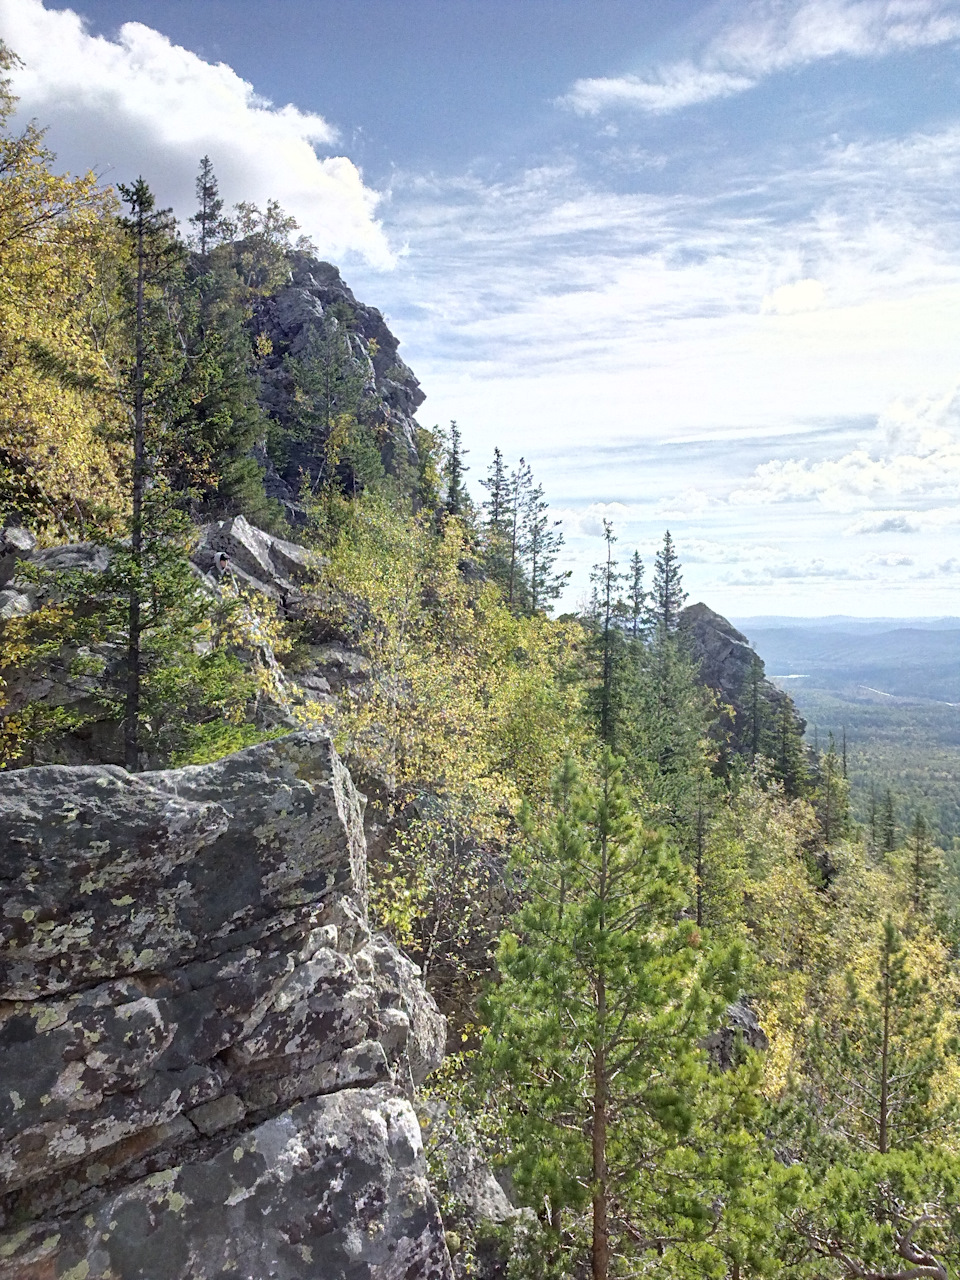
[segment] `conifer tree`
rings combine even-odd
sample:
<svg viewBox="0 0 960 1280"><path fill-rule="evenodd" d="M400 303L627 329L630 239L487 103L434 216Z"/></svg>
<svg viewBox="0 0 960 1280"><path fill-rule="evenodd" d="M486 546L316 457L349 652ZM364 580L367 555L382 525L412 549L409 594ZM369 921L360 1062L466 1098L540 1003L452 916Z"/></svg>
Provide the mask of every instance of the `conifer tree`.
<svg viewBox="0 0 960 1280"><path fill-rule="evenodd" d="M687 597L682 588L681 568L671 535L666 531L661 548L656 554L654 574L648 609L648 616L651 628L671 636L676 630L680 612Z"/></svg>
<svg viewBox="0 0 960 1280"><path fill-rule="evenodd" d="M482 533L484 561L487 572L506 592L509 588L511 556L510 552L513 523L513 511L511 505L511 483L501 450L496 447L486 477L479 482L487 491L487 497L482 505L485 516Z"/></svg>
<svg viewBox="0 0 960 1280"><path fill-rule="evenodd" d="M606 554L604 561L594 566L591 575L593 599L589 621L593 636L592 645L597 667L595 682L591 697L601 741L613 750L617 748L624 711L626 675L626 651L621 623L625 609L620 594L624 580L614 557L616 539L611 522L604 520L603 526Z"/></svg>
<svg viewBox="0 0 960 1280"><path fill-rule="evenodd" d="M533 615L544 609L559 596L570 576L570 571L555 573L554 566L563 545L563 536L560 530L560 521L550 520L549 507L544 498L542 484L529 489L524 516L523 542L529 563L530 610Z"/></svg>
<svg viewBox="0 0 960 1280"><path fill-rule="evenodd" d="M805 772L804 757L801 736L790 701L783 696L777 721L774 760L774 774L783 785L787 795L794 798L805 793Z"/></svg>
<svg viewBox="0 0 960 1280"><path fill-rule="evenodd" d="M897 829L895 805L892 790L888 786L884 793L880 821L880 833L881 847L885 853L893 852L897 847Z"/></svg>
<svg viewBox="0 0 960 1280"><path fill-rule="evenodd" d="M532 486L532 470L521 456L518 465L510 475L508 487L509 530L507 595L509 604L514 607L521 606L524 590L522 567L525 550L523 541L524 527L523 520L529 493Z"/></svg>
<svg viewBox="0 0 960 1280"><path fill-rule="evenodd" d="M219 188L210 157L206 154L201 160L195 186L198 205L197 212L188 219L197 229L197 243L201 259L205 264L210 250L218 241L224 230L223 201L219 194Z"/></svg>
<svg viewBox="0 0 960 1280"><path fill-rule="evenodd" d="M627 580L627 600L629 611L628 615L631 637L635 642L641 639L644 628L644 620L646 616L647 594L644 588L644 566L638 550L635 550L630 561Z"/></svg>
<svg viewBox="0 0 960 1280"><path fill-rule="evenodd" d="M498 1083L509 1132L515 1183L529 1205L546 1209L550 1250L568 1255L566 1274L577 1274L580 1214L587 1218L584 1246L593 1280L608 1280L629 1259L654 1258L673 1228L697 1236L697 1222L708 1228L709 1213L698 1199L704 1188L657 1170L665 1151L691 1133L705 1064L698 1041L736 985L736 956L702 961L693 924L681 920L680 868L661 837L643 828L626 800L620 762L605 749L596 788L582 789L571 760L556 781L553 821L545 832L534 832L519 867L527 901L497 953L502 980L491 994L485 1055Z"/></svg>
<svg viewBox="0 0 960 1280"><path fill-rule="evenodd" d="M837 752L834 738L831 732L828 737L828 750L820 755L817 783L813 798L825 845L829 846L845 837L849 827L849 783L843 775L841 760Z"/></svg>
<svg viewBox="0 0 960 1280"><path fill-rule="evenodd" d="M748 751L751 762L755 761L762 750L765 722L766 702L762 695L763 664L758 655L754 653L751 660L749 679L749 702L748 706L749 724Z"/></svg>
<svg viewBox="0 0 960 1280"><path fill-rule="evenodd" d="M909 900L915 912L925 912L929 910L937 882L938 860L924 816L916 810L907 841L907 872Z"/></svg>
<svg viewBox="0 0 960 1280"><path fill-rule="evenodd" d="M447 489L445 507L448 514L462 518L469 514L471 506L469 495L464 479L465 472L469 469L463 460L468 451L463 447L461 430L455 420L451 420L446 440L444 471Z"/></svg>
<svg viewBox="0 0 960 1280"><path fill-rule="evenodd" d="M953 1090L936 1085L957 1053L956 1041L941 1035L946 1010L932 991L920 958L912 955L889 915L873 952L869 975L848 972L846 999L827 1024L818 1022L808 1043L804 1074L807 1094L796 1110L812 1186L807 1209L798 1216L799 1230L816 1254L839 1262L844 1276L948 1276L945 1263L958 1261L957 1237L950 1232L960 1221L956 1200L960 1163L948 1144L960 1125L960 1106Z"/></svg>

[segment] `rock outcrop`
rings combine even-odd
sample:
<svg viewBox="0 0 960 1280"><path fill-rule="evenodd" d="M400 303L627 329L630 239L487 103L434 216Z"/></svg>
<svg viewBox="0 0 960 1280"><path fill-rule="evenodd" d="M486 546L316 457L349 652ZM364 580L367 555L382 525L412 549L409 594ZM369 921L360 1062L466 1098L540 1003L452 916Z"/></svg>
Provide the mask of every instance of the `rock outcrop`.
<svg viewBox="0 0 960 1280"><path fill-rule="evenodd" d="M732 750L741 754L749 752L754 679L756 675L758 697L763 705L761 715L768 726L780 725L785 710L798 736L802 736L806 723L798 714L791 699L764 676L763 663L744 636L728 621L702 602L684 608L679 618L679 630L686 638L692 658L699 664L699 680L716 693L721 703L733 708L733 719L725 722L724 729L730 736Z"/></svg>
<svg viewBox="0 0 960 1280"><path fill-rule="evenodd" d="M260 364L260 404L284 429L290 426L297 416L290 362L309 358L316 352L318 339L329 343L333 334L339 334L345 367L337 367L336 379L352 381L360 393L360 417L376 431L385 468L395 475L417 461L417 425L413 415L426 398L414 374L398 355L399 344L378 309L359 303L334 266L297 250L288 254L291 275L286 287L257 304L252 323L258 333L269 339L271 353ZM316 477L320 461L312 444L290 438L285 441L284 458L274 461L264 453L267 495L282 501L289 517L297 520L297 497L302 473Z"/></svg>
<svg viewBox="0 0 960 1280"><path fill-rule="evenodd" d="M442 1059L445 1026L411 962L367 928L362 801L328 738L314 731L289 735L209 765L134 775L112 766L45 766L0 774L0 1273L3 1280L204 1280L208 1277L295 1280L446 1280L452 1274L439 1215L429 1187L411 1091Z"/></svg>
<svg viewBox="0 0 960 1280"><path fill-rule="evenodd" d="M346 645L341 632L330 618L345 613L343 600L320 600L316 583L320 560L316 552L258 529L241 516L200 526L189 558L198 578L214 594L226 584L261 594L272 601L280 618L296 622L299 639L296 671L283 668L266 637L240 653L241 659L270 671L269 692L260 697L251 717L261 730L297 728L297 709L306 707L314 721L319 710L333 711L336 695L369 679L370 664L364 655ZM35 748L36 763L116 763L123 759L119 728L99 699L99 678L77 670L76 651L67 647L19 670L5 672L4 709L13 715L32 704L64 708L76 714L81 724L51 737ZM55 593L58 571L101 573L110 566L110 549L90 541L40 548L26 529L0 529L0 629L5 619L28 615ZM121 662L123 654L105 647L100 654L108 664Z"/></svg>

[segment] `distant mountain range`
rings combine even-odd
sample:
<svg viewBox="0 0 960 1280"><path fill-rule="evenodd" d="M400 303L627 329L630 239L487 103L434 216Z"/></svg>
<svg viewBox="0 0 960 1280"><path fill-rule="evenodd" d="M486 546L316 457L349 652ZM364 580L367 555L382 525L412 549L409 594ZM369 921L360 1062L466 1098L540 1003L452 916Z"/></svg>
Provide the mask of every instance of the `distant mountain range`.
<svg viewBox="0 0 960 1280"><path fill-rule="evenodd" d="M805 689L828 690L854 700L901 699L960 704L960 618L874 619L833 616L820 618L794 618L767 616L731 620L746 636L765 663L767 676L790 692L803 707Z"/></svg>

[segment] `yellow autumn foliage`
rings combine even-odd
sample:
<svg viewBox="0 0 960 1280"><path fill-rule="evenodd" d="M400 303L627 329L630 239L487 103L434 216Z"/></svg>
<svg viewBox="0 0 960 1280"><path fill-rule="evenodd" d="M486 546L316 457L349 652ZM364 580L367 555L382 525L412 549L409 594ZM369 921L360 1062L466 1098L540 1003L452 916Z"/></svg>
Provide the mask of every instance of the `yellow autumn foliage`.
<svg viewBox="0 0 960 1280"><path fill-rule="evenodd" d="M400 514L376 496L366 496L353 507L353 515L322 571L329 590L343 601L341 623L356 618L357 639L373 663L374 678L343 702L338 728L344 748L384 785L395 811L423 792L443 797L470 813L472 830L487 838L498 837L523 800L536 806L546 798L552 778L566 751L578 749L584 731L578 687L557 677L569 666L580 638L580 628L539 617L518 619L505 605L498 587L470 572L470 551L460 522L448 519L440 536L422 520Z"/></svg>
<svg viewBox="0 0 960 1280"><path fill-rule="evenodd" d="M111 381L102 316L105 304L104 264L117 247L112 193L99 190L94 174L73 178L52 172L53 157L43 144L43 132L31 124L18 134L9 128L14 103L6 81L0 80L0 517L28 518L38 533L52 537L82 534L91 518L105 521L123 505L110 424L118 409L108 393ZM12 55L0 44L0 75L14 64Z"/></svg>

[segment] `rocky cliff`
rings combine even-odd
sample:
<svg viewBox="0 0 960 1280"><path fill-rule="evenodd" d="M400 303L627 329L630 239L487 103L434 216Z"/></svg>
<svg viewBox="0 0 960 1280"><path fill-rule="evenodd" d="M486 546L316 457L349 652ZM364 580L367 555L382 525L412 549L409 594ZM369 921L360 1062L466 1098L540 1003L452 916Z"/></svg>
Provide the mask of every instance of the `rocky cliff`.
<svg viewBox="0 0 960 1280"><path fill-rule="evenodd" d="M752 709L753 689L756 682L761 722L771 730L780 725L785 713L798 737L804 733L805 722L798 714L791 699L765 677L762 661L751 647L747 638L728 621L702 602L684 608L679 620L679 629L686 638L690 652L699 665L699 680L717 694L721 704L732 708L733 716L724 718L723 731L728 734L732 751L741 754L749 754L753 718Z"/></svg>
<svg viewBox="0 0 960 1280"><path fill-rule="evenodd" d="M206 766L133 775L113 766L43 766L0 775L0 1278L13 1280L203 1280L226 1276L249 1280L444 1280L452 1274L441 1222L429 1187L411 1093L443 1057L444 1024L412 964L367 926L362 801L327 736L294 733Z"/></svg>
<svg viewBox="0 0 960 1280"><path fill-rule="evenodd" d="M329 379L342 387L349 383L351 407L354 399L359 417L374 432L386 470L396 475L417 461L417 424L413 415L426 398L414 374L398 355L399 344L378 309L359 303L334 266L296 250L288 255L291 276L285 288L258 303L251 323L258 334L269 339L270 355L262 362L260 372L260 403L279 426L282 448L264 452L267 494L283 502L289 515L296 521L301 474L316 478L320 463L315 443L297 439L296 424L299 411L291 363L315 358L327 363Z"/></svg>

